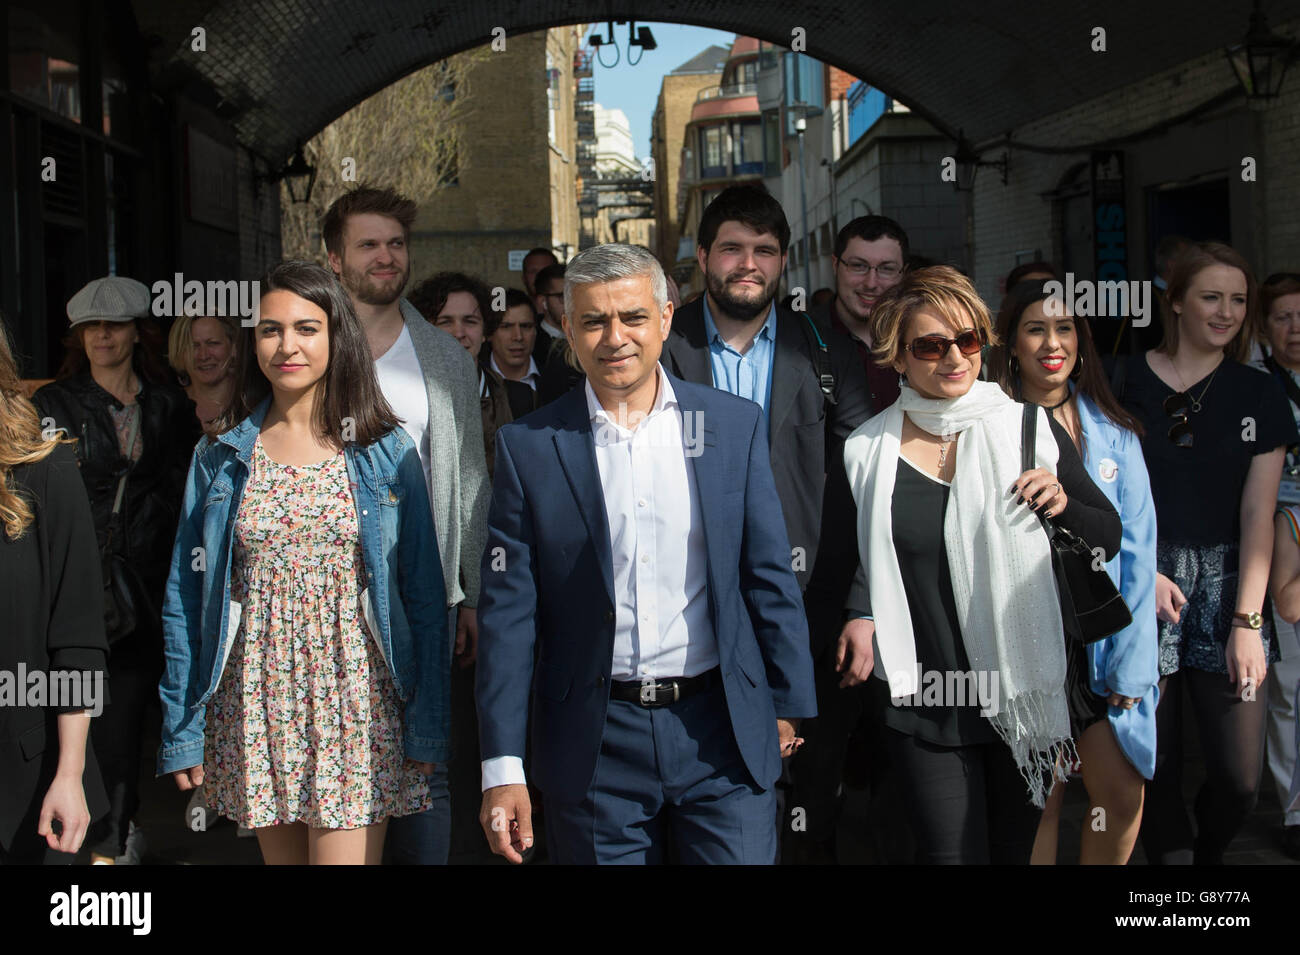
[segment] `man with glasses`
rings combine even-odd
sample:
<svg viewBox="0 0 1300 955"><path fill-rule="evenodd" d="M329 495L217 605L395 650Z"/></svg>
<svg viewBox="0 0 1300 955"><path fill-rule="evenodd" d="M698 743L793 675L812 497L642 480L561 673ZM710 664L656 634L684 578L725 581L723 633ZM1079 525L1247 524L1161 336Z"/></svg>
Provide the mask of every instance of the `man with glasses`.
<svg viewBox="0 0 1300 955"><path fill-rule="evenodd" d="M538 367L544 369L549 359L553 346L564 338L561 328L565 266L556 262L541 269L534 277L534 284L529 290L537 320L537 334L532 353Z"/></svg>
<svg viewBox="0 0 1300 955"><path fill-rule="evenodd" d="M812 637L819 715L805 730L810 743L791 761L789 804L806 807L808 828L801 834L788 833L789 861L820 863L836 862L835 835L841 807L846 760L851 747L857 753L849 765L868 767L869 777L860 781L870 792L869 824L871 861L893 863L909 861L910 853L899 795L888 779L880 706L884 701L870 699L877 682L843 688L835 663L835 638L825 636L838 625L833 609L843 606L857 561L855 510L844 473L832 470L826 486L820 558L804 594ZM852 346L864 371L873 411L881 412L899 398L898 374L891 368L880 368L871 357L870 316L880 296L900 282L910 255L907 235L898 223L884 216L869 215L855 218L838 232L833 257L835 294L828 306L811 306L808 313L831 330L831 341L847 349Z"/></svg>
<svg viewBox="0 0 1300 955"><path fill-rule="evenodd" d="M873 407L877 412L892 404L899 395L898 376L891 369L879 367L870 357L871 337L869 325L871 312L880 296L900 282L908 259L909 247L907 235L898 223L884 216L870 215L855 218L838 232L832 261L835 277L835 295L827 309L809 308L810 314L826 319L835 334L853 343L866 374Z"/></svg>

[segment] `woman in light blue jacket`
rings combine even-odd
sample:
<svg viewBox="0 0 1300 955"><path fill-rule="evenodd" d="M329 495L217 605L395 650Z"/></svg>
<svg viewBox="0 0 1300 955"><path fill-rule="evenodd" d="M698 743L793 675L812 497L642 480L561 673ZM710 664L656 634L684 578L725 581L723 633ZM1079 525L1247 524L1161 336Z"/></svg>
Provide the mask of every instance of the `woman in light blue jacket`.
<svg viewBox="0 0 1300 955"><path fill-rule="evenodd" d="M381 394L360 322L333 275L316 265L289 261L263 279L259 318L245 347L233 403L195 453L183 504L163 611L167 664L160 688L164 724L157 772L172 774L182 791L203 784L208 807L255 831L267 864L378 863L389 819L427 810L431 799L425 777L449 757L449 643L443 576L423 474L415 447Z"/></svg>
<svg viewBox="0 0 1300 955"><path fill-rule="evenodd" d="M1119 511L1124 529L1120 553L1105 565L1130 609L1134 621L1122 631L1086 647L1088 685L1106 714L1076 737L1081 769L1091 809L1084 821L1080 858L1081 863L1126 864L1140 828L1144 786L1155 770L1158 649L1155 592L1157 526L1149 480L1139 439L1141 426L1125 412L1109 390L1086 321L1076 321L1060 298L1050 295L1052 283L1031 280L1009 290L998 318L1000 346L991 363L997 381L1015 398L1044 406L1071 433L1091 478ZM1063 785L1057 784L1044 812L1032 861L1038 864L1054 864Z"/></svg>

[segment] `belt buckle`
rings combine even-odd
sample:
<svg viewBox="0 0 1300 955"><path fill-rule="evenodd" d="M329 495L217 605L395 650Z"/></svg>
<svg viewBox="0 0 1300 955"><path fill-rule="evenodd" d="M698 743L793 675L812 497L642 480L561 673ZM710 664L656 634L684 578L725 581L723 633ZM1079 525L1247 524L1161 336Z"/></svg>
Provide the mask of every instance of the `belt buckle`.
<svg viewBox="0 0 1300 955"><path fill-rule="evenodd" d="M680 681L676 680L671 681L673 689L672 699L671 703L676 703L680 698Z"/></svg>

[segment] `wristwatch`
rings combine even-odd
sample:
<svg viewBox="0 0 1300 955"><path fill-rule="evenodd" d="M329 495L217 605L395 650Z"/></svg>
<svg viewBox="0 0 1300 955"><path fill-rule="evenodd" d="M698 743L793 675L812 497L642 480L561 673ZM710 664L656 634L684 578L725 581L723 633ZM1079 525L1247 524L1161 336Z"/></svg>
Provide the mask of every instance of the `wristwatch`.
<svg viewBox="0 0 1300 955"><path fill-rule="evenodd" d="M1257 631L1261 629L1263 621L1261 613L1257 612L1246 613L1238 612L1233 614L1233 622L1235 626L1239 626L1244 628Z"/></svg>

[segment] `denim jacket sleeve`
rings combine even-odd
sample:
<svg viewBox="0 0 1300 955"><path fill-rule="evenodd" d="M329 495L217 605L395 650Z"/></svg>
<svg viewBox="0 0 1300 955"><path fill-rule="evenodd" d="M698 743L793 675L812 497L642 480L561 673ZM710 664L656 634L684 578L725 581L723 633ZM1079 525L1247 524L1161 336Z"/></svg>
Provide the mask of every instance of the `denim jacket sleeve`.
<svg viewBox="0 0 1300 955"><path fill-rule="evenodd" d="M1112 645L1107 661L1107 685L1111 691L1130 697L1145 697L1158 681L1158 643L1155 593L1157 522L1148 473L1138 438L1129 431L1122 434L1120 508L1123 530L1122 534L1119 589L1128 604L1132 618L1131 624L1110 638Z"/></svg>
<svg viewBox="0 0 1300 955"><path fill-rule="evenodd" d="M405 710L404 755L412 760L440 763L450 758L450 637L443 571L422 468L414 447L408 445L397 464L398 481L403 489L398 546L398 583L403 610L410 628L416 664L416 681Z"/></svg>
<svg viewBox="0 0 1300 955"><path fill-rule="evenodd" d="M204 507L212 478L206 451L211 444L203 439L194 451L186 481L176 536L165 591L162 613L165 665L159 688L162 712L161 742L156 772L160 775L200 765L203 761L205 710L194 706L202 693L200 663L203 636L201 615L204 573L193 570L194 550L202 546Z"/></svg>

